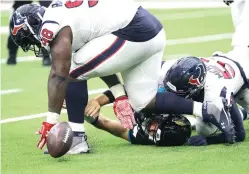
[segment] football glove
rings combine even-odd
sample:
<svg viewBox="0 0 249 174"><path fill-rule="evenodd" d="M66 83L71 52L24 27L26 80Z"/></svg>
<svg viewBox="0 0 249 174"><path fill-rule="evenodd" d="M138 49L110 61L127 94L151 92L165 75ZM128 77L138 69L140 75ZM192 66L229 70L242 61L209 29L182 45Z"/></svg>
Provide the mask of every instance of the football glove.
<svg viewBox="0 0 249 174"><path fill-rule="evenodd" d="M51 124L47 122L43 122L42 125L41 129L37 131L37 134L42 136L41 137L39 141L38 142L37 147L41 149L42 151L42 149L46 143L47 141L47 134L50 130L55 124Z"/></svg>
<svg viewBox="0 0 249 174"><path fill-rule="evenodd" d="M126 96L123 96L116 98L114 102L113 109L114 107L114 112L117 117L120 121L124 128L127 128L132 129L134 124L136 123L135 121L134 114L133 110L130 104L129 105L128 97Z"/></svg>

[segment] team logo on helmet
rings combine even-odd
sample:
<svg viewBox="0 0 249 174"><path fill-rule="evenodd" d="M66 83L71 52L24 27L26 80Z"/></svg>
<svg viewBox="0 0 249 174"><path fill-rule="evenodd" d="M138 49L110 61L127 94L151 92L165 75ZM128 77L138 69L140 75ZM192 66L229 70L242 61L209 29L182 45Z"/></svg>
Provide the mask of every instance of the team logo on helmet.
<svg viewBox="0 0 249 174"><path fill-rule="evenodd" d="M202 64L200 64L195 68L199 70L198 73L199 71L199 73L197 77L193 77L197 75L192 75L189 79L189 84L199 86L201 85L204 78L203 76L204 76L206 72L205 73L205 69Z"/></svg>
<svg viewBox="0 0 249 174"><path fill-rule="evenodd" d="M11 32L12 32L13 35L16 35L20 29L24 27L25 25L25 20L24 22L25 17L24 16L23 18L19 12L15 12L13 15L13 20L14 26Z"/></svg>

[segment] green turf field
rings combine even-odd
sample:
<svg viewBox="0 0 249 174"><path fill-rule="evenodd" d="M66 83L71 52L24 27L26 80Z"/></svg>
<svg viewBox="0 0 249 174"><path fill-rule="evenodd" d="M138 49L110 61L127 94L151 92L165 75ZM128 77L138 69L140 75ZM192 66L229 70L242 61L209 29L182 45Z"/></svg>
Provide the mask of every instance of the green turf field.
<svg viewBox="0 0 249 174"><path fill-rule="evenodd" d="M216 145L205 147L187 147L189 146L167 148L143 146L135 146L102 131L97 130L87 123L85 125L91 150L90 154L71 156L65 156L59 159L52 158L36 148L36 144L39 137L35 136L35 131L40 128L43 118L33 119L1 124L2 174L96 174L162 174L236 174L247 174L249 171L249 159L247 155L249 148L249 136L243 143L230 146L220 145ZM3 63L1 67L2 77L1 90L21 88L23 92L1 95L2 100L1 105L1 118L5 119L47 112L47 95L46 90L49 68L45 68L41 66L41 61L19 63L15 66L7 66ZM167 33L167 38L171 40L184 38L227 33L233 32L233 29L229 9L191 9L189 10L151 10L162 22ZM171 45L166 47L165 58L170 55L192 54L198 56L208 56L215 51L229 51L231 39L224 39L217 41L208 41L200 43L195 43ZM88 82L89 90L92 90L107 87L98 79L93 79ZM7 34L1 34L1 58L7 58L7 53L6 44ZM9 17L8 12L3 12L1 19L1 26L7 26ZM114 118L114 114L111 107L106 107L101 110L108 117ZM22 56L32 55L32 53L25 54L20 49L18 56ZM248 134L249 126L248 121L244 123ZM64 114L61 119L66 121L66 115Z"/></svg>

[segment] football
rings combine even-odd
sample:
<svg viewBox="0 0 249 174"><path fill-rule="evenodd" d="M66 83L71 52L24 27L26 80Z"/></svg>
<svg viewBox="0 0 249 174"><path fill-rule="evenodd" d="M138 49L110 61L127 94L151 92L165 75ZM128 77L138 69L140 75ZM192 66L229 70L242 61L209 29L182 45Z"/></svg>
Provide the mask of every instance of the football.
<svg viewBox="0 0 249 174"><path fill-rule="evenodd" d="M52 129L48 132L47 141L47 146L48 152L52 157L57 158L62 156L68 152L72 144L73 137L73 133L71 128L69 124L66 122L61 122L52 127Z"/></svg>

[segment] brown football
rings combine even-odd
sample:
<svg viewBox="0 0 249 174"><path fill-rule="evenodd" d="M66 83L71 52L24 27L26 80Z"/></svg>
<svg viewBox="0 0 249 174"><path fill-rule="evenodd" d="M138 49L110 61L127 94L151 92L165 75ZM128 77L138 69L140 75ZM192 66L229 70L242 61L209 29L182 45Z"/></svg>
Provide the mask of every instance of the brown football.
<svg viewBox="0 0 249 174"><path fill-rule="evenodd" d="M52 157L57 158L62 156L68 152L72 144L73 137L73 133L71 128L69 124L66 122L61 122L52 127L52 128L49 132L47 138L47 146L48 152Z"/></svg>

